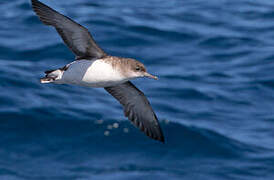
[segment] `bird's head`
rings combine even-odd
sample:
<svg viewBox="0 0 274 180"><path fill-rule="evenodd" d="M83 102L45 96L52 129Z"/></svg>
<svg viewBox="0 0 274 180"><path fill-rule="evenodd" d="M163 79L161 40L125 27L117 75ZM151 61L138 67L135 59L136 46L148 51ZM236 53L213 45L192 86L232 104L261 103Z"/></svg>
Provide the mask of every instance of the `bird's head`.
<svg viewBox="0 0 274 180"><path fill-rule="evenodd" d="M127 59L128 61L127 66L128 64L128 66L127 70L128 68L127 74L130 78L134 78L145 77L151 78L157 80L158 80L158 77L150 74L151 73L148 73L144 65L140 62L136 60L132 59Z"/></svg>

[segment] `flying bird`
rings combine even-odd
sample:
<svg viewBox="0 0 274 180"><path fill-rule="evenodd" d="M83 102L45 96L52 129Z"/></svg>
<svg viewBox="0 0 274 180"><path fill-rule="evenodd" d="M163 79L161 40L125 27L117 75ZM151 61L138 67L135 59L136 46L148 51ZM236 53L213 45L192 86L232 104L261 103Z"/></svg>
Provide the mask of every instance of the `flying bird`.
<svg viewBox="0 0 274 180"><path fill-rule="evenodd" d="M40 79L40 83L70 84L98 88L103 88L116 99L118 100L123 107L125 116L138 128L148 136L153 139L164 142L164 137L156 115L146 97L130 80L142 77L147 77L157 80L157 77L148 73L144 65L135 59L112 56L104 52L96 43L88 30L68 17L63 15L37 0L31 0L33 9L41 21L46 25L53 26L59 34L68 47L76 56L74 61L58 69L45 71L45 77Z"/></svg>

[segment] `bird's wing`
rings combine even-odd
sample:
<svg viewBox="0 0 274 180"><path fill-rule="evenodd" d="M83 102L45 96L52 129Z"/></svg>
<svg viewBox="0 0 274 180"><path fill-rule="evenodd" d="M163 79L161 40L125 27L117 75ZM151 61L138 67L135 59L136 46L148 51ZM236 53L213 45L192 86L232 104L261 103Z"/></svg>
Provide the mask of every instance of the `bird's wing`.
<svg viewBox="0 0 274 180"><path fill-rule="evenodd" d="M89 59L98 58L98 59L103 57L106 56L106 55L102 49L96 44L88 30L86 28L75 22L69 18L61 14L37 0L32 0L32 5L33 9L44 24L49 25L55 27L57 31L62 38L65 43L72 51L76 56L76 59Z"/></svg>
<svg viewBox="0 0 274 180"><path fill-rule="evenodd" d="M114 97L123 105L124 111L125 116L137 127L147 135L153 139L158 140L162 142L164 142L164 137L156 116L149 102L143 93L138 89L130 82L129 81L122 84L110 87L106 87L105 90L108 92Z"/></svg>

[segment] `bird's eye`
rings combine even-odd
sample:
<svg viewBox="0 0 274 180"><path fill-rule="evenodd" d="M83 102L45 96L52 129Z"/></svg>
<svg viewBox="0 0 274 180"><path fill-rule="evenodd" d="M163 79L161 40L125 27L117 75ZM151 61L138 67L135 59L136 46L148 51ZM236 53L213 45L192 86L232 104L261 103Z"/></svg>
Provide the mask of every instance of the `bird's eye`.
<svg viewBox="0 0 274 180"><path fill-rule="evenodd" d="M136 71L140 71L140 67L136 67Z"/></svg>

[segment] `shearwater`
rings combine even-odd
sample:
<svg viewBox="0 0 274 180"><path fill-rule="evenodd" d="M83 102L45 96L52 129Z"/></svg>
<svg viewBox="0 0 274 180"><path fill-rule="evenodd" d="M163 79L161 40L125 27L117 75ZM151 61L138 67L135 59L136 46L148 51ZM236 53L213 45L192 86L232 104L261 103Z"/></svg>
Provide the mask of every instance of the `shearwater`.
<svg viewBox="0 0 274 180"><path fill-rule="evenodd" d="M74 61L61 68L54 70L45 71L46 76L40 79L41 83L71 84L83 86L103 88L115 98L123 105L125 115L131 122L148 136L159 141L164 142L164 137L157 118L149 102L143 93L130 82L131 79L143 77L147 77L158 80L158 78L148 73L144 65L135 59L112 56L105 53L96 43L87 29L79 24L42 3L37 0L32 0L32 5L33 9L43 23L54 27L62 38L64 42L75 55L76 57Z"/></svg>

